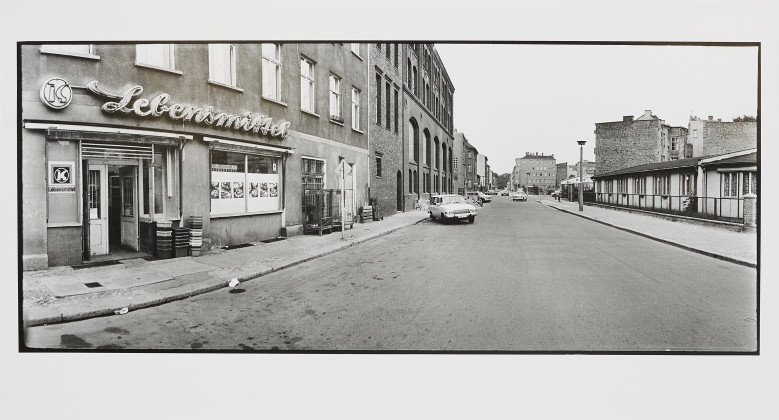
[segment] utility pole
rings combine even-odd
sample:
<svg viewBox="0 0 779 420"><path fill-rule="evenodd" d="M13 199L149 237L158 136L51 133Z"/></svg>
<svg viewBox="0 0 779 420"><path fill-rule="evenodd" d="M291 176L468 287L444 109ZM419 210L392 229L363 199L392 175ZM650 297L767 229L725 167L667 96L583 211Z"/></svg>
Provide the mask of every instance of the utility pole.
<svg viewBox="0 0 779 420"><path fill-rule="evenodd" d="M579 212L583 211L583 191L584 187L583 182L583 174L584 170L583 165L583 145L587 142L583 140L576 141L580 147L580 161L579 174L580 180L579 189L578 194L579 192Z"/></svg>

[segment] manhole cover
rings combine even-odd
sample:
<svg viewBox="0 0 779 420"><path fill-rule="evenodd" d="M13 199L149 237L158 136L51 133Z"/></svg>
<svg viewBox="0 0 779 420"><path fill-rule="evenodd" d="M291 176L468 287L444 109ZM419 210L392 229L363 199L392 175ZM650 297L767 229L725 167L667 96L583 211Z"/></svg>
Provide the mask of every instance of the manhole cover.
<svg viewBox="0 0 779 420"><path fill-rule="evenodd" d="M103 287L102 286L99 282L91 282L89 283L85 283L85 287L86 286L89 288Z"/></svg>

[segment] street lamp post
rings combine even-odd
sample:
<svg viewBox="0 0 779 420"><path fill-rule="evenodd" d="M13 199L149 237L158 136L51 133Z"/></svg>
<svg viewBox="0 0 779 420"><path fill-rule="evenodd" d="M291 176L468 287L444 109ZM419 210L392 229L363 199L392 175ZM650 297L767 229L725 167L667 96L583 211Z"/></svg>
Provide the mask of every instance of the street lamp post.
<svg viewBox="0 0 779 420"><path fill-rule="evenodd" d="M579 212L583 211L583 171L584 173L583 166L583 147L586 141L582 140L576 141L580 147L580 162L579 173L580 177L579 192L578 190L579 196Z"/></svg>
<svg viewBox="0 0 779 420"><path fill-rule="evenodd" d="M529 180L530 172L527 172L526 175L527 175L525 189L526 190L525 193L528 194L529 194Z"/></svg>

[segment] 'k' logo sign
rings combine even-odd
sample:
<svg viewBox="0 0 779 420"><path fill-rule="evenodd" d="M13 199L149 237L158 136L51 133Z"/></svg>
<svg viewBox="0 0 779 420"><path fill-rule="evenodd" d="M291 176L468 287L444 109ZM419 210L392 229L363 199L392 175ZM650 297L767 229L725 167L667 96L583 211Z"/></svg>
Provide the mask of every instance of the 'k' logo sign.
<svg viewBox="0 0 779 420"><path fill-rule="evenodd" d="M53 173L54 183L59 184L66 184L70 183L70 171L68 167L55 167Z"/></svg>

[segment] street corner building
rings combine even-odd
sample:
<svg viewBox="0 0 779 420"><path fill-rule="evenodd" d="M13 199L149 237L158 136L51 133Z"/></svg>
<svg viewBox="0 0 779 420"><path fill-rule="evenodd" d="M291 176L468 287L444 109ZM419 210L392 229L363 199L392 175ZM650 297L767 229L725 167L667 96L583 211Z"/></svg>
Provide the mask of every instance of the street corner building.
<svg viewBox="0 0 779 420"><path fill-rule="evenodd" d="M343 192L344 217L352 218L358 205L368 202L369 168L368 114L362 104L368 97L369 81L368 44L300 43L249 43L174 43L20 44L20 109L22 264L24 270L80 264L97 256L123 252L154 253L157 226L190 227L191 218L202 221L202 247L222 247L303 233L317 216L308 198Z"/></svg>

